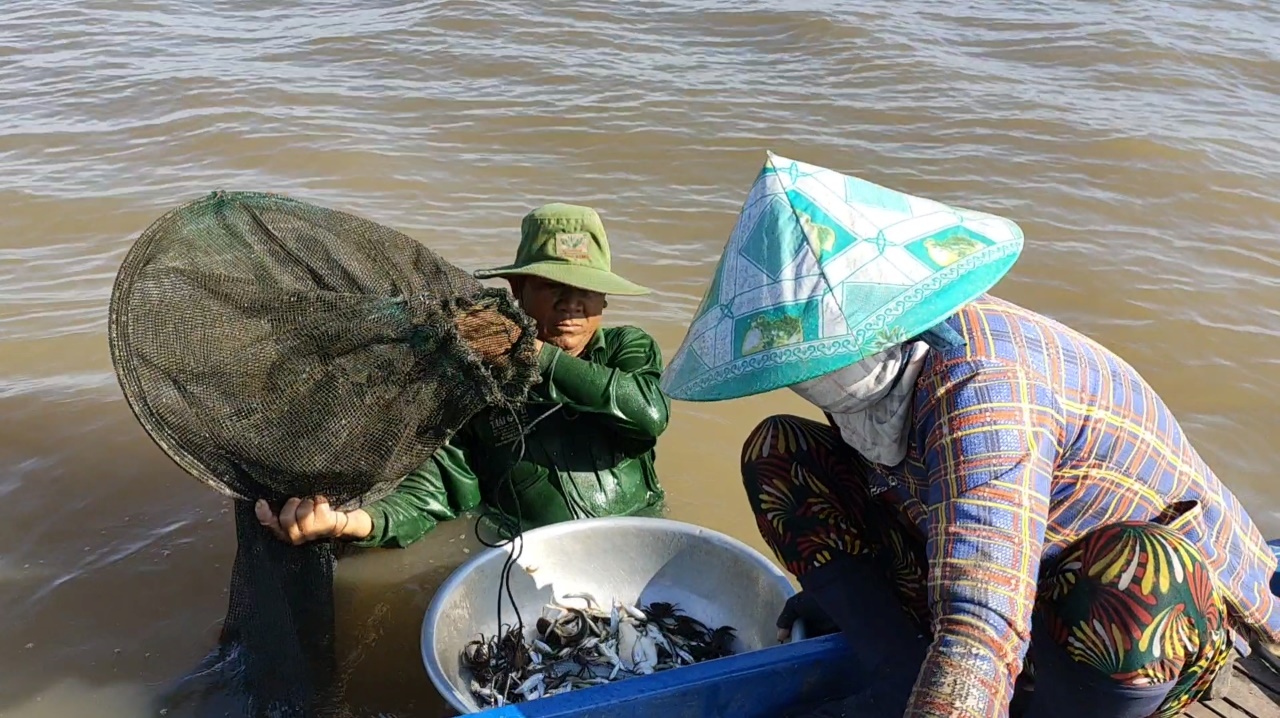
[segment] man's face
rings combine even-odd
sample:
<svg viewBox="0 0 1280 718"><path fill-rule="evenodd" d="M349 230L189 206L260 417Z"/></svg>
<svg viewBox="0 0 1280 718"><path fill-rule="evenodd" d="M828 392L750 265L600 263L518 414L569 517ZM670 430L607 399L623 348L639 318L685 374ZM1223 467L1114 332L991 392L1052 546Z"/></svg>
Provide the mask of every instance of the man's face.
<svg viewBox="0 0 1280 718"><path fill-rule="evenodd" d="M537 322L539 339L546 343L554 345L576 357L598 329L606 303L604 294L584 290L536 277L522 277L511 280L512 292L519 301L524 312Z"/></svg>

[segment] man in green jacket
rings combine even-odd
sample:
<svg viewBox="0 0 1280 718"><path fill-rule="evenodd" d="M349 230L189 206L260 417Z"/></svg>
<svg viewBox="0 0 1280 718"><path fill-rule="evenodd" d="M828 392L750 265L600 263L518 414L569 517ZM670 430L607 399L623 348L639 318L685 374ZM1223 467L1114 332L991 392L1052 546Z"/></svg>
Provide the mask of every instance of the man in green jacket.
<svg viewBox="0 0 1280 718"><path fill-rule="evenodd" d="M636 326L600 327L607 295L643 295L651 291L612 273L609 245L599 215L591 208L557 203L535 209L523 218L521 242L513 265L475 272L477 278L505 277L523 310L537 322L541 382L534 387L521 417L497 408L480 412L387 497L350 512L335 511L323 497L291 498L276 516L264 500L256 506L259 521L284 541L297 544L320 538L341 538L369 547L406 547L438 525L483 502L530 527L578 518L635 514L656 506L664 497L654 469L654 446L668 423L669 401L658 387L663 366L660 350L652 337Z"/></svg>

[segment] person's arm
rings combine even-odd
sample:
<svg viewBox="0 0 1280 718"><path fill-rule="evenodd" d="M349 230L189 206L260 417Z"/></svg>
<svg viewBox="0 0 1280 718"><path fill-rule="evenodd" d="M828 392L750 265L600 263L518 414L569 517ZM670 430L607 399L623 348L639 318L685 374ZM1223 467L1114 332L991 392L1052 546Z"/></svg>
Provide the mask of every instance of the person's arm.
<svg viewBox="0 0 1280 718"><path fill-rule="evenodd" d="M539 356L539 364L550 399L581 412L607 416L620 432L638 438L657 439L667 427L671 401L658 389L662 370L662 355L656 343L647 333L635 327L623 327L611 332L608 357L604 365L574 357L549 344L544 344Z"/></svg>
<svg viewBox="0 0 1280 718"><path fill-rule="evenodd" d="M412 544L434 529L438 523L457 518L455 507L475 506L479 499L479 481L470 465L464 436L456 436L439 448L434 455L414 471L407 474L391 494L351 513L356 514L365 513L367 520L353 515L352 524L360 523L358 530L345 532L355 545L364 547L403 548Z"/></svg>
<svg viewBox="0 0 1280 718"><path fill-rule="evenodd" d="M1052 390L1017 367L990 363L957 369L923 389L930 398L921 411L936 409L938 420L925 439L925 463L929 478L928 590L934 636L916 683L905 715L912 717L1004 718L1028 645L1053 474L1061 448L1061 411Z"/></svg>

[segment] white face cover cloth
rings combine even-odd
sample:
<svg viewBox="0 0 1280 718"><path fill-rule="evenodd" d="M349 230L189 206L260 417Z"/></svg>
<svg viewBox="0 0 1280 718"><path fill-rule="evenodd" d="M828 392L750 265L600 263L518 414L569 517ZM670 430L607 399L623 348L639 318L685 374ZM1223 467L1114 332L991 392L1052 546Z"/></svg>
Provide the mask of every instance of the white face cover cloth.
<svg viewBox="0 0 1280 718"><path fill-rule="evenodd" d="M791 386L794 392L816 406L831 414L846 443L872 462L886 466L895 466L904 459L907 449L912 400L916 382L930 348L925 342L914 342L894 347L843 369Z"/></svg>

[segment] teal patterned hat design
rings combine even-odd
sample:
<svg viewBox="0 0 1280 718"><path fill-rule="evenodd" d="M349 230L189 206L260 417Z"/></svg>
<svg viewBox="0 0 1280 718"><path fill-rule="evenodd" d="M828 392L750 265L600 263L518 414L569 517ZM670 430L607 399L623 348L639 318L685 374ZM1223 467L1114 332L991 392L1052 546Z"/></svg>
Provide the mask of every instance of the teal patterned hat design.
<svg viewBox="0 0 1280 718"><path fill-rule="evenodd" d="M788 159L771 152L750 190L701 303L676 354L665 372L660 386L670 398L691 401L716 401L748 396L792 385L845 367L926 331L996 284L1015 263L1023 247L1023 231L1011 220L915 197L824 168Z"/></svg>

